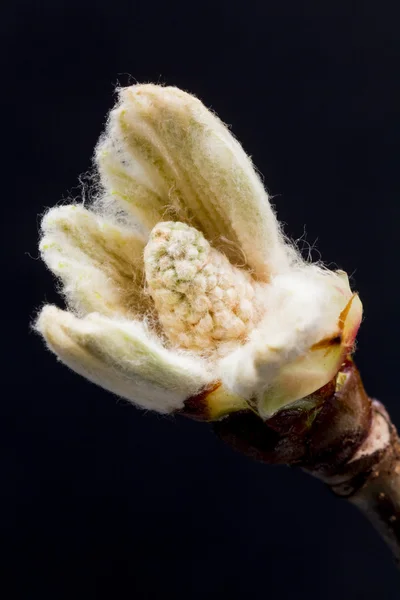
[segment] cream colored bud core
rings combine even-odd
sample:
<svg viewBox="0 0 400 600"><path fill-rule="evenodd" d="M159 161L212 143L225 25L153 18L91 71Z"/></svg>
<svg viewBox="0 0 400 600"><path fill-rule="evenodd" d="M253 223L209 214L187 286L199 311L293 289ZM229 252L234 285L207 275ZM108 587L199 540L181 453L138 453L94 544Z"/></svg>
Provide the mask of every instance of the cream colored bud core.
<svg viewBox="0 0 400 600"><path fill-rule="evenodd" d="M156 310L166 336L176 346L190 350L208 353L216 351L221 355L233 349L238 343L245 341L259 319L260 311L260 295L262 285L254 281L249 273L233 266L222 253L211 247L201 232L181 222L161 222L153 229L144 252L145 273L149 291L154 301Z"/></svg>

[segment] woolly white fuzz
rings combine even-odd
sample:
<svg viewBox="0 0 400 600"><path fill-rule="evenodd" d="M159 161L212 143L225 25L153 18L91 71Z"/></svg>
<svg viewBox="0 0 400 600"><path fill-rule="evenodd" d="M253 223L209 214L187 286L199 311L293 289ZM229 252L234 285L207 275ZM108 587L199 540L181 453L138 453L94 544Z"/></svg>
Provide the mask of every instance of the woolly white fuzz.
<svg viewBox="0 0 400 600"><path fill-rule="evenodd" d="M265 316L261 323L253 330L247 343L239 347L220 363L220 377L226 387L234 393L256 402L259 413L266 417L283 404L300 399L326 384L336 373L338 366L338 359L342 354L342 344L336 347L309 350L322 340L342 335L340 328L339 316L351 300L352 294L346 279L337 274L321 270L310 265L301 269L276 277L265 291Z"/></svg>
<svg viewBox="0 0 400 600"><path fill-rule="evenodd" d="M166 413L182 408L185 399L213 381L213 376L205 362L175 351L165 349L157 338L151 334L143 323L121 319L113 319L94 313L82 318L78 318L49 304L41 312L35 327L44 337L48 346L59 358L66 365L89 380L114 393L133 402L143 408Z"/></svg>
<svg viewBox="0 0 400 600"><path fill-rule="evenodd" d="M128 87L121 90L119 103L110 113L106 130L96 149L96 159L101 179L107 192L107 197L116 196L123 204L149 230L167 217L177 221L188 221L203 233L210 242L219 242L223 238L229 241L224 250L233 262L243 262L243 258L259 279L268 280L271 274L288 268L292 251L283 244L279 226L268 199L267 194L249 158L224 124L195 97L176 88L148 84Z"/></svg>
<svg viewBox="0 0 400 600"><path fill-rule="evenodd" d="M182 408L188 398L206 390L211 414L217 417L249 405L265 418L283 406L315 391L334 377L352 347L362 314L361 302L351 291L346 274L327 271L304 263L293 248L285 242L263 186L246 154L221 121L192 96L177 89L151 85L138 85L121 90L118 105L111 111L105 131L96 149L95 158L103 191L90 210L75 205L52 208L43 219L40 249L47 266L59 277L70 313L45 305L35 326L61 361L90 380L140 406L166 413Z"/></svg>
<svg viewBox="0 0 400 600"><path fill-rule="evenodd" d="M143 267L142 254L146 242L145 238L134 230L124 227L78 205L67 205L53 208L46 213L42 221L42 237L39 247L43 259L51 271L61 279L63 292L69 305L77 314L82 315L95 311L108 316L118 315L131 316L142 313L148 303L143 288Z"/></svg>

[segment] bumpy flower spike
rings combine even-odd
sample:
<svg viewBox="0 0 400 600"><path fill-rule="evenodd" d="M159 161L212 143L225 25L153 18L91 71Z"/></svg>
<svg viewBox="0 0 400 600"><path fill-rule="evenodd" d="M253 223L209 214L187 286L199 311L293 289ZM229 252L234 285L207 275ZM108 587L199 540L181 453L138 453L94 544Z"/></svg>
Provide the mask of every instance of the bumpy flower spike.
<svg viewBox="0 0 400 600"><path fill-rule="evenodd" d="M40 248L44 261L60 280L69 311L46 305L39 314L35 327L61 361L91 381L142 407L164 413L179 412L216 423L218 433L233 444L268 461L301 464L326 479L342 468L341 482L351 479L345 465L353 460L351 473L359 475L360 456L380 456L390 446L381 415L360 389L350 357L362 315L362 305L343 272L332 272L302 260L294 247L286 242L262 184L247 155L222 122L195 97L175 88L152 85L137 85L119 90L119 101L111 113L94 155L102 192L89 210L80 205L59 206L48 211L43 220ZM322 446L312 446L319 435L329 440L329 430L333 437L329 452L342 459L324 464ZM354 410L349 393L362 400ZM380 431L380 444L369 439ZM328 417L334 415L335 435ZM349 421L349 413L359 417Z"/></svg>
<svg viewBox="0 0 400 600"><path fill-rule="evenodd" d="M152 231L144 253L145 272L148 287L165 334L174 345L193 351L209 354L215 352L221 355L245 341L255 326L261 313L261 293L262 287L253 280L250 274L231 265L225 255L212 248L201 232L183 223L175 222L166 222L156 225Z"/></svg>

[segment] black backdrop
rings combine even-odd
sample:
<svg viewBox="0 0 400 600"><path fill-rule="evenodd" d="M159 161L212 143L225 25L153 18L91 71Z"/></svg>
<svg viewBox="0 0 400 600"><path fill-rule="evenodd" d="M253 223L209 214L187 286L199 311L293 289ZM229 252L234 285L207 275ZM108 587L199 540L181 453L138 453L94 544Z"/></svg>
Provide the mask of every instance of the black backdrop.
<svg viewBox="0 0 400 600"><path fill-rule="evenodd" d="M315 243L325 262L349 271L365 305L365 313L356 358L369 392L386 403L396 423L400 425L398 294L400 90L398 76L400 61L399 16L395 2L357 1L288 1L120 2L16 0L1 9L2 71L3 193L3 276L11 282L3 287L3 381L0 460L4 507L0 515L6 558L2 563L5 575L15 569L17 576L4 597L183 599L215 598L344 599L398 599L400 579L384 545L355 509L335 499L320 483L293 469L261 466L237 454L217 440L207 426L179 418L164 418L137 410L61 367L28 327L42 301L60 303L53 280L37 256L38 214L64 197L79 195L78 176L89 168L92 150L112 101L114 84L151 81L176 85L196 94L229 124L263 174L288 235Z"/></svg>

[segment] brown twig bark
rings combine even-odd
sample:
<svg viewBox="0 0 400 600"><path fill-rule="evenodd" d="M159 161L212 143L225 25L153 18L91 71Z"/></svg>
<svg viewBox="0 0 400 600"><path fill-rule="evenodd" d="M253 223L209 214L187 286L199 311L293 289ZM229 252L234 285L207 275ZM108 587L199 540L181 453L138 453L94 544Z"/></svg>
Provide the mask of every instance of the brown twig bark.
<svg viewBox="0 0 400 600"><path fill-rule="evenodd" d="M326 483L338 497L347 499L365 514L390 546L397 561L400 566L400 441L396 430L382 404L369 398L365 391L359 374L353 362L347 360L337 378L315 394L274 415L270 420L263 421L252 411L246 410L231 414L213 425L216 432L220 437L238 450L258 460L271 464L286 464L299 466Z"/></svg>

